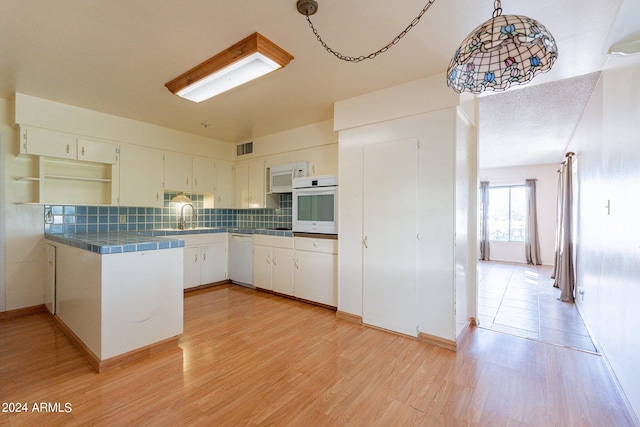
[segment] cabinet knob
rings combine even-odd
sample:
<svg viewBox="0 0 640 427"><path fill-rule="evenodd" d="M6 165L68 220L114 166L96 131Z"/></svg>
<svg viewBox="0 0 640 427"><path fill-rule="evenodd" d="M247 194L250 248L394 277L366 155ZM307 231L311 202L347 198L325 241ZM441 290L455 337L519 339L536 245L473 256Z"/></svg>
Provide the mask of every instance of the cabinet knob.
<svg viewBox="0 0 640 427"><path fill-rule="evenodd" d="M270 263L270 259L268 255L266 257L266 261L269 265Z"/></svg>
<svg viewBox="0 0 640 427"><path fill-rule="evenodd" d="M206 252L202 254L202 260L205 261L206 261Z"/></svg>
<svg viewBox="0 0 640 427"><path fill-rule="evenodd" d="M277 266L276 257L275 255L273 258L273 265L276 266Z"/></svg>
<svg viewBox="0 0 640 427"><path fill-rule="evenodd" d="M197 262L198 260L198 256L199 255L195 254L195 261L193 262Z"/></svg>
<svg viewBox="0 0 640 427"><path fill-rule="evenodd" d="M66 144L66 153L69 154L70 152L70 145L68 144Z"/></svg>

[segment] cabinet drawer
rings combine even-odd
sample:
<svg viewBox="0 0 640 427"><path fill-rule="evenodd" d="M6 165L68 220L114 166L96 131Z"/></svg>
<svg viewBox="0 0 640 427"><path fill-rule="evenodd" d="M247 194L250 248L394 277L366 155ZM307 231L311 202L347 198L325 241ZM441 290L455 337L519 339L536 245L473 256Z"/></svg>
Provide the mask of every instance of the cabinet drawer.
<svg viewBox="0 0 640 427"><path fill-rule="evenodd" d="M185 247L189 246L193 246L204 245L214 243L226 243L226 239L227 233L206 233L204 234L188 234L176 236L169 236L169 237L181 239L185 241Z"/></svg>
<svg viewBox="0 0 640 427"><path fill-rule="evenodd" d="M254 234L253 239L254 245L258 245L265 246L288 249L293 249L294 245L293 238L291 237L277 236L273 236Z"/></svg>
<svg viewBox="0 0 640 427"><path fill-rule="evenodd" d="M337 254L338 245L338 241L334 239L322 239L299 237L295 237L295 249L298 250L316 252Z"/></svg>

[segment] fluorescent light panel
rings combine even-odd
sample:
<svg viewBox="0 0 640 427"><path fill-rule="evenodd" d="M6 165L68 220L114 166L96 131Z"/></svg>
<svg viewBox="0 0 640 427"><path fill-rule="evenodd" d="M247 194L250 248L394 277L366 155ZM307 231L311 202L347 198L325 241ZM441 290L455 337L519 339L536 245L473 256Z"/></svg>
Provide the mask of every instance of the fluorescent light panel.
<svg viewBox="0 0 640 427"><path fill-rule="evenodd" d="M275 70L281 68L281 66L269 58L259 53L255 53L247 57L206 77L179 91L175 94L181 97L198 103L243 84Z"/></svg>
<svg viewBox="0 0 640 427"><path fill-rule="evenodd" d="M173 93L190 101L200 102L287 65L294 57L257 32L230 47L164 85Z"/></svg>

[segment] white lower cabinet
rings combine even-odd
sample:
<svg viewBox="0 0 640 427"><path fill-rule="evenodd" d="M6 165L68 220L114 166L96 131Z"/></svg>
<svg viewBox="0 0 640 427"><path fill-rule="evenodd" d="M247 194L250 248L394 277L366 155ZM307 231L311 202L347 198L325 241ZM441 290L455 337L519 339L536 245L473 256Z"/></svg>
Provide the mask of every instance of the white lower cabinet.
<svg viewBox="0 0 640 427"><path fill-rule="evenodd" d="M254 235L253 278L253 284L258 288L270 290L287 295L294 295L293 282L293 259L294 255L293 246L293 238L287 237L276 236Z"/></svg>
<svg viewBox="0 0 640 427"><path fill-rule="evenodd" d="M258 288L269 290L282 294L334 307L337 307L337 240L332 239L254 235L253 284Z"/></svg>
<svg viewBox="0 0 640 427"><path fill-rule="evenodd" d="M337 240L312 238L294 237L295 257L294 282L296 297L330 306L337 307Z"/></svg>
<svg viewBox="0 0 640 427"><path fill-rule="evenodd" d="M192 288L202 285L223 281L228 278L227 263L227 233L213 233L211 234L204 234L184 235L180 237L185 241L184 256L184 289Z"/></svg>

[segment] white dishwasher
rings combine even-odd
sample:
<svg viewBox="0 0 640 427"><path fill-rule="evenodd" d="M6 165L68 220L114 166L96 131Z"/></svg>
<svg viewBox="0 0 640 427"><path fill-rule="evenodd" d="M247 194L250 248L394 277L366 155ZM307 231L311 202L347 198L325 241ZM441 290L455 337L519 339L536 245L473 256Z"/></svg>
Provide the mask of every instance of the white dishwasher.
<svg viewBox="0 0 640 427"><path fill-rule="evenodd" d="M252 284L253 280L253 239L252 235L240 234L231 234L229 244L229 277L232 282L241 285L254 288Z"/></svg>

